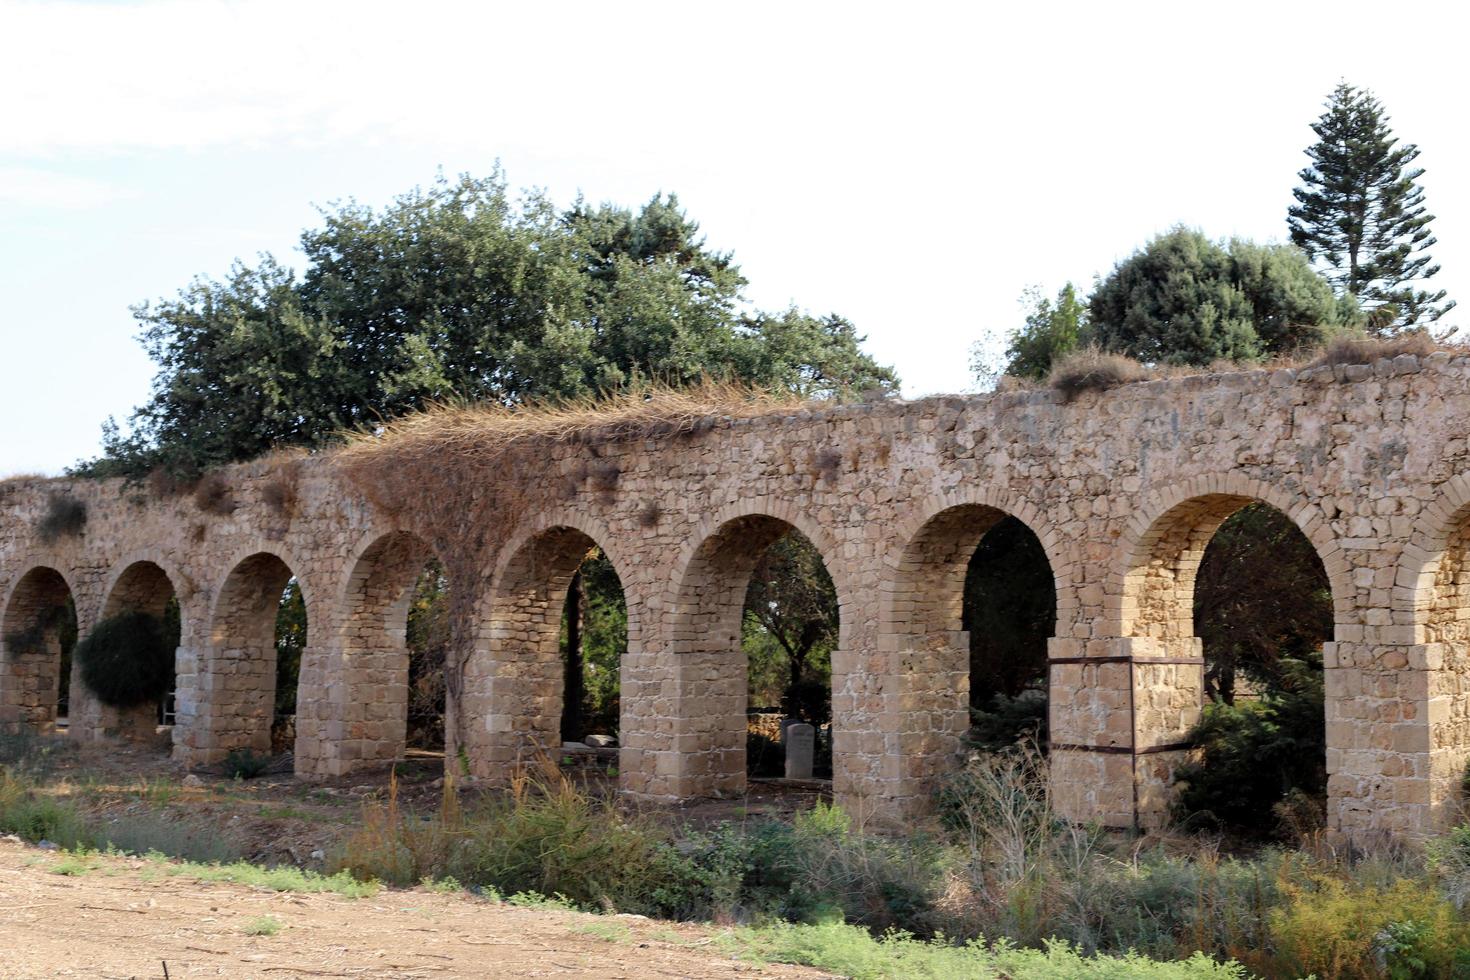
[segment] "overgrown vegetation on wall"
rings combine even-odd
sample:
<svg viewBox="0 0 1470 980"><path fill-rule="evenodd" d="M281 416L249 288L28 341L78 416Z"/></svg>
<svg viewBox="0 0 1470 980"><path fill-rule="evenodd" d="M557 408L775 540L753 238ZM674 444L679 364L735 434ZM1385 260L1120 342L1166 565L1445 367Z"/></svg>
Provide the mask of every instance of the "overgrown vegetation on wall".
<svg viewBox="0 0 1470 980"><path fill-rule="evenodd" d="M73 537L82 535L87 522L88 512L86 504L70 494L60 493L53 493L48 498L46 510L36 525L37 536L46 544L52 544L64 537Z"/></svg>
<svg viewBox="0 0 1470 980"><path fill-rule="evenodd" d="M178 642L177 624L172 630L167 628L163 619L144 612L128 611L101 620L77 643L73 655L79 665L83 682L103 703L121 708L128 708L160 700L170 689L173 681L174 657Z"/></svg>

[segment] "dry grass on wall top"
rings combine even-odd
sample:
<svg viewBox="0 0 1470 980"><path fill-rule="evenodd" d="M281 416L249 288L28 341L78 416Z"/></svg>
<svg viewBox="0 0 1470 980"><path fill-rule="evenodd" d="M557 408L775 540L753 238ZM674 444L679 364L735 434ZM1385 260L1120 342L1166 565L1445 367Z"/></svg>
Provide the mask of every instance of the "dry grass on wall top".
<svg viewBox="0 0 1470 980"><path fill-rule="evenodd" d="M1307 366L1314 367L1331 365L1366 364L1407 354L1422 358L1441 350L1462 354L1466 353L1465 348L1438 342L1426 332L1417 330L1385 338L1342 336L1333 338Z"/></svg>
<svg viewBox="0 0 1470 980"><path fill-rule="evenodd" d="M1422 358L1441 351L1454 356L1470 356L1470 346L1436 339L1426 332L1416 330L1389 337L1373 337L1347 334L1336 337L1324 346L1260 362L1219 360L1203 366L1145 364L1125 355L1089 348L1078 349L1063 356L1054 364L1046 384L1062 393L1064 401L1069 403L1084 391L1103 391L1138 382L1267 370L1308 369L1341 365L1366 365L1407 355ZM1027 380L1002 377L999 391L1028 390L1037 385Z"/></svg>
<svg viewBox="0 0 1470 980"><path fill-rule="evenodd" d="M349 434L343 447L330 455L332 464L371 502L392 518L413 517L405 523L426 535L439 556L449 580L452 655L445 660L445 682L451 707L462 695L463 669L473 644L477 597L484 593L482 579L495 565L501 549L532 507L544 509L557 503L548 496L561 493L567 501L583 493L609 499L616 490L619 475L615 463L601 454L611 444L650 438L666 439L709 430L723 420L793 413L813 404L788 394L708 381L692 388L644 387L609 396L527 406L447 404L391 421L373 431ZM551 448L571 443L581 447L581 461L561 470ZM456 738L454 719L446 715L446 741ZM629 502L646 517L647 503ZM448 743L445 750L452 755L457 745Z"/></svg>
<svg viewBox="0 0 1470 980"><path fill-rule="evenodd" d="M1049 379L1050 385L1062 393L1065 401L1070 402L1084 391L1109 389L1149 379L1150 373L1143 364L1125 356L1089 348L1076 351L1065 356L1053 366Z"/></svg>

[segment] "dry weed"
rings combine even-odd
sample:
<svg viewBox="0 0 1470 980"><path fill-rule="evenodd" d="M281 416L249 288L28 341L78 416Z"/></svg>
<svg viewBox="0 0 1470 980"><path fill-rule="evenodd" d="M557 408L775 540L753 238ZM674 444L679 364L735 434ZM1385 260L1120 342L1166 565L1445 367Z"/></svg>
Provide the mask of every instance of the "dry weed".
<svg viewBox="0 0 1470 980"><path fill-rule="evenodd" d="M196 507L202 512L218 516L230 516L237 508L229 481L223 472L213 471L201 477L194 489L193 500Z"/></svg>
<svg viewBox="0 0 1470 980"><path fill-rule="evenodd" d="M1423 357L1442 349L1454 349L1439 344L1425 331L1410 331L1395 336L1382 338L1343 336L1335 338L1327 344L1307 366L1314 367L1337 365L1349 365L1370 364L1378 360L1389 359L1406 354Z"/></svg>
<svg viewBox="0 0 1470 980"><path fill-rule="evenodd" d="M1048 384L1062 393L1066 402L1070 402L1083 392L1091 390L1101 391L1150 379L1150 372L1144 365L1137 361L1119 354L1105 352L1095 348L1087 348L1069 354L1053 365Z"/></svg>

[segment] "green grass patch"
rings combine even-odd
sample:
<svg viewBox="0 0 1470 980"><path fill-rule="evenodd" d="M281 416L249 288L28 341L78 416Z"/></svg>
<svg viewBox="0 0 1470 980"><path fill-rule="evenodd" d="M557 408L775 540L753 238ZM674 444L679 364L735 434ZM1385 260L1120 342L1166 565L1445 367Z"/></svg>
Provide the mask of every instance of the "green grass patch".
<svg viewBox="0 0 1470 980"><path fill-rule="evenodd" d="M979 940L961 945L922 941L897 931L878 938L862 928L838 923L815 925L779 925L731 930L718 935L716 944L733 956L757 962L807 965L857 980L884 980L898 976L911 980L951 980L956 977L1030 980L1242 980L1247 976L1242 966L1217 963L1201 953L1185 961L1159 962L1138 955L1086 957L1066 942L1051 942L1043 949L1021 949L1003 942L991 946Z"/></svg>
<svg viewBox="0 0 1470 980"><path fill-rule="evenodd" d="M380 890L376 881L362 882L345 873L325 875L308 870L286 867L267 868L241 861L228 864L210 864L172 861L165 854L153 853L146 857L156 873L166 877L185 877L204 882L225 882L263 888L279 892L320 893L335 893L351 898L371 897Z"/></svg>
<svg viewBox="0 0 1470 980"><path fill-rule="evenodd" d="M248 936L273 936L280 932L283 927L283 923L271 915L264 915L250 920L245 924L242 931Z"/></svg>
<svg viewBox="0 0 1470 980"><path fill-rule="evenodd" d="M577 932L613 943L621 943L628 942L631 938L632 932L625 924L613 922L594 922L578 927Z"/></svg>

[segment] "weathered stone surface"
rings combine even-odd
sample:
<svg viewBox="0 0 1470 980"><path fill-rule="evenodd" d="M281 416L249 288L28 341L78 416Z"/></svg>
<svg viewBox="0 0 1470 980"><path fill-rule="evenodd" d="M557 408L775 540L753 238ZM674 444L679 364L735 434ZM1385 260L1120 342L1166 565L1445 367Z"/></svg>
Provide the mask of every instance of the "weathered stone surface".
<svg viewBox="0 0 1470 980"><path fill-rule="evenodd" d="M786 779L812 779L815 754L815 729L811 724L795 723L785 727L783 732L785 775Z"/></svg>
<svg viewBox="0 0 1470 980"><path fill-rule="evenodd" d="M840 597L842 630L832 663L835 796L867 815L897 821L927 805L936 776L956 764L967 719L968 659L959 606L966 563L986 530L1008 513L1037 533L1055 573L1059 617L1051 649L1053 780L1064 813L1113 825L1159 824L1203 689L1191 608L1194 576L1210 534L1237 508L1261 500L1289 514L1320 553L1333 590L1336 630L1326 649L1331 827L1350 835L1427 832L1450 818L1470 748L1470 359L1438 356L1378 362L1366 372L1324 368L1149 382L1063 402L1051 391L839 407L757 419L717 419L687 435L551 445L552 463L569 475L588 472L589 457L619 478L552 492L507 534L509 543L475 581L451 584L472 594L479 630L454 713L472 773L500 780L517 760L558 747L562 681L557 634L564 594L581 557L596 543L613 559L630 605L618 766L624 792L657 800L743 791L746 667L740 648L740 609L749 572L764 546L794 527L821 551ZM311 622L297 709L296 766L303 776L341 774L402 752L408 688L404 625L413 579L434 551L428 530L381 513L325 458L303 459L286 508L266 462L228 469L233 514L205 514L187 497L161 499L115 482L23 481L0 484L0 727L35 730L53 723L57 636L47 613L72 595L83 631L114 607L155 605L176 593L182 613L174 755L190 763L216 762L234 746L268 747L275 602L290 575L301 581ZM71 725L80 739L130 734L137 722L102 710L74 680ZM82 499L90 513L84 534L44 543L36 530L52 493ZM472 552L469 542L437 541L436 548Z"/></svg>

